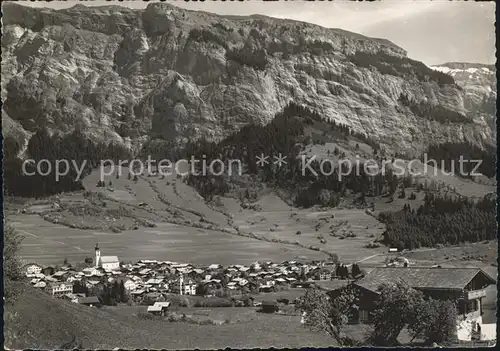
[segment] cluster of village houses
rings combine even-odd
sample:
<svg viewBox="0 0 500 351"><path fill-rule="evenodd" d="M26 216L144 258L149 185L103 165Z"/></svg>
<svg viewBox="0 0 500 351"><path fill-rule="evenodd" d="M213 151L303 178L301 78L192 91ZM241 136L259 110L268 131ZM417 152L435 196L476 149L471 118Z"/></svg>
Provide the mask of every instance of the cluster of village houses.
<svg viewBox="0 0 500 351"><path fill-rule="evenodd" d="M55 297L63 297L79 303L90 305L98 303L97 297L82 296L74 293L73 286L77 281L84 285L90 290L95 286L105 283L122 282L127 291L132 299L137 301L142 299L149 294L157 295L167 293L183 295L192 295L201 294L207 296L215 296L222 292L229 295L235 295L252 292L271 292L293 286L304 280L329 280L335 278L335 266L327 263L308 264L295 261L287 261L280 263L267 262L263 263L256 262L248 266L242 265L235 265L224 267L218 264L213 264L206 267L196 267L191 264L167 261L149 260L142 260L134 264L120 264L117 256L101 256L99 248L96 244L96 256L94 265L77 271L68 264L56 270L53 266L43 267L35 263L25 265L25 273L34 287L42 289Z"/></svg>
<svg viewBox="0 0 500 351"><path fill-rule="evenodd" d="M295 261L255 263L248 266L242 265L235 265L224 267L218 264L213 264L206 267L197 267L187 263L152 260L142 260L134 264L120 264L117 256L101 256L99 246L95 247L95 265L78 270L66 265L58 269L50 266L44 267L34 263L25 265L25 272L34 287L42 289L54 297L69 299L73 302L93 306L100 304L98 297L75 293L73 288L76 282L88 288L89 292L101 284L120 282L133 300L138 302L148 299L154 304L148 307L148 312L163 313L171 303L158 298L166 294L216 296L221 292L228 296L235 296L253 293L279 291L288 287L303 286L316 280L335 280L338 268L333 262L305 263ZM359 290L360 301L359 312L355 320L362 323L370 320L370 314L380 293L378 287L384 282L392 282L402 279L413 288L433 297L438 293L438 297L456 301L461 321L457 324L460 340L471 340L471 332L476 324L491 330L495 328L482 322L483 300L486 296L485 288L497 282L482 270L475 268L410 267L407 258L392 261L384 267L375 268L366 276L356 280L353 286ZM335 296L337 288L329 291ZM483 335L481 339L486 340L490 338Z"/></svg>

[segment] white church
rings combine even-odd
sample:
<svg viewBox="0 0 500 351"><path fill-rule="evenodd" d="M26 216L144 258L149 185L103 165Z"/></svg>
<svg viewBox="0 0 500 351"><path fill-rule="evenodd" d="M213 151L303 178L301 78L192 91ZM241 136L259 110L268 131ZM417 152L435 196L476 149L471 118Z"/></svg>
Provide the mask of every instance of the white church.
<svg viewBox="0 0 500 351"><path fill-rule="evenodd" d="M95 267L97 268L101 268L108 271L119 270L120 266L120 264L117 256L101 256L101 253L98 244L96 244L95 249Z"/></svg>

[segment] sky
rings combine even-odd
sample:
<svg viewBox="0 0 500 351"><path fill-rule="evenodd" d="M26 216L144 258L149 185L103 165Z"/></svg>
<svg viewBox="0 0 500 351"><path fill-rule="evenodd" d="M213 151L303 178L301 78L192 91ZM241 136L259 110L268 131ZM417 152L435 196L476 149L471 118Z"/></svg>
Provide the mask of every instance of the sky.
<svg viewBox="0 0 500 351"><path fill-rule="evenodd" d="M255 0L228 2L213 1L197 2L187 2L180 0L169 2L183 8L223 14L240 15L260 14L280 18L287 18L312 23L331 28L339 28L368 36L387 39L408 51L408 57L424 62L429 66L447 62L473 62L491 64L495 64L495 1L485 3L439 0L389 0L373 2L331 1L312 2L300 1L292 1L266 2ZM113 2L97 0L79 2L87 6L118 5L134 8L145 8L148 3L140 0L134 1ZM36 7L63 8L71 7L80 1L26 1L24 5Z"/></svg>

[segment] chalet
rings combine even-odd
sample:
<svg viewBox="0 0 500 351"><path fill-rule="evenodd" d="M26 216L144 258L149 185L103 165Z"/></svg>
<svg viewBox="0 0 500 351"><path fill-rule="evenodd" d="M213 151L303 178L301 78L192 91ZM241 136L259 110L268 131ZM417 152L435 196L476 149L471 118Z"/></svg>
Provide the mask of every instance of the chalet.
<svg viewBox="0 0 500 351"><path fill-rule="evenodd" d="M24 266L24 269L25 273L28 277L38 275L36 274L41 274L42 272L43 267L42 266L35 263L29 263Z"/></svg>
<svg viewBox="0 0 500 351"><path fill-rule="evenodd" d="M146 268L141 270L137 273L142 276L147 276L149 273L150 275L151 269Z"/></svg>
<svg viewBox="0 0 500 351"><path fill-rule="evenodd" d="M136 298L144 295L145 294L145 290L143 289L138 289L140 290L135 290L131 291L130 295L131 294L133 297L137 297Z"/></svg>
<svg viewBox="0 0 500 351"><path fill-rule="evenodd" d="M171 284L169 284L170 289L172 293L182 295L196 295L196 283L193 282L195 281L190 280L184 281L184 279L182 275L181 275L179 280L176 281Z"/></svg>
<svg viewBox="0 0 500 351"><path fill-rule="evenodd" d="M60 270L62 271L58 271L53 274L52 277L58 280L63 280L64 276L68 275L67 274L67 273L68 272Z"/></svg>
<svg viewBox="0 0 500 351"><path fill-rule="evenodd" d="M211 264L211 265L207 267L207 270L211 271L215 271L220 269L221 268L223 267L219 264Z"/></svg>
<svg viewBox="0 0 500 351"><path fill-rule="evenodd" d="M74 283L76 281L80 281L81 279L82 278L75 275L67 277L66 282L70 283Z"/></svg>
<svg viewBox="0 0 500 351"><path fill-rule="evenodd" d="M193 269L188 272L187 273L187 277L188 277L192 279L198 279L202 278L204 271L205 270L199 269Z"/></svg>
<svg viewBox="0 0 500 351"><path fill-rule="evenodd" d="M76 294L72 293L68 293L64 295L63 294L62 298L70 301L76 303L78 302L78 298L79 298Z"/></svg>
<svg viewBox="0 0 500 351"><path fill-rule="evenodd" d="M96 286L100 284L100 281L96 280L88 280L85 284L85 285L88 289L92 289L95 285Z"/></svg>
<svg viewBox="0 0 500 351"><path fill-rule="evenodd" d="M394 283L401 280L413 288L422 292L424 296L436 299L443 299L456 301L460 319L456 326L460 329L463 322L473 325L477 323L482 324L482 299L486 297L486 287L497 282L480 268L441 268L419 267L382 267L374 269L363 278L353 283L354 287L358 289L360 302L359 307L359 313L356 319L357 322L369 322L371 313L374 308L380 292L380 286L385 283ZM331 293L335 295L335 290Z"/></svg>
<svg viewBox="0 0 500 351"><path fill-rule="evenodd" d="M145 284L149 285L156 288L158 287L163 283L163 279L156 279L152 278L147 281L146 282Z"/></svg>
<svg viewBox="0 0 500 351"><path fill-rule="evenodd" d="M72 293L74 287L70 284L64 283L55 283L49 286L49 293L54 297L61 297L66 294L68 293Z"/></svg>
<svg viewBox="0 0 500 351"><path fill-rule="evenodd" d="M78 301L78 304L80 304L92 307L96 307L100 306L100 304L99 299L95 296L91 296L87 297L79 297L77 301Z"/></svg>
<svg viewBox="0 0 500 351"><path fill-rule="evenodd" d="M261 266L259 262L255 262L251 264L251 268L253 271L257 271L261 269Z"/></svg>
<svg viewBox="0 0 500 351"><path fill-rule="evenodd" d="M135 281L131 279L127 279L124 283L124 286L126 290L131 291L135 290L137 286L136 282Z"/></svg>
<svg viewBox="0 0 500 351"><path fill-rule="evenodd" d="M170 302L166 301L168 302L155 302L154 305L150 306L148 306L147 311L149 313L151 313L155 315L166 315L170 306Z"/></svg>
<svg viewBox="0 0 500 351"><path fill-rule="evenodd" d="M274 285L269 283L265 283L267 284L261 284L259 287L259 292L273 292L274 290Z"/></svg>
<svg viewBox="0 0 500 351"><path fill-rule="evenodd" d="M276 281L276 285L284 285L288 284L288 281L284 278L278 278L274 281Z"/></svg>
<svg viewBox="0 0 500 351"><path fill-rule="evenodd" d="M48 284L43 281L40 281L36 283L33 286L33 287L42 289L46 287L47 285Z"/></svg>
<svg viewBox="0 0 500 351"><path fill-rule="evenodd" d="M315 270L311 276L314 280L331 280L332 278L332 273L327 269L321 268L319 268Z"/></svg>

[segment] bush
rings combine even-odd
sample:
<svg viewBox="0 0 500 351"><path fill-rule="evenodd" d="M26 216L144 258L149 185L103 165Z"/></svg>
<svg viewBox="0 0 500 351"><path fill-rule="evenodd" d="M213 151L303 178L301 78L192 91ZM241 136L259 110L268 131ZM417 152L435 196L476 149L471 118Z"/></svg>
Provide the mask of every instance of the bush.
<svg viewBox="0 0 500 351"><path fill-rule="evenodd" d="M150 314L152 313L144 312L139 312L137 316L141 319L144 320L158 320L162 319L161 316Z"/></svg>
<svg viewBox="0 0 500 351"><path fill-rule="evenodd" d="M380 246L381 245L375 242L372 242L367 244L363 247L368 248L379 248Z"/></svg>
<svg viewBox="0 0 500 351"><path fill-rule="evenodd" d="M20 248L23 238L11 225L5 225L4 228L4 291L5 302L9 302L14 300L19 296L21 285L15 283L23 278L22 265L19 255Z"/></svg>

